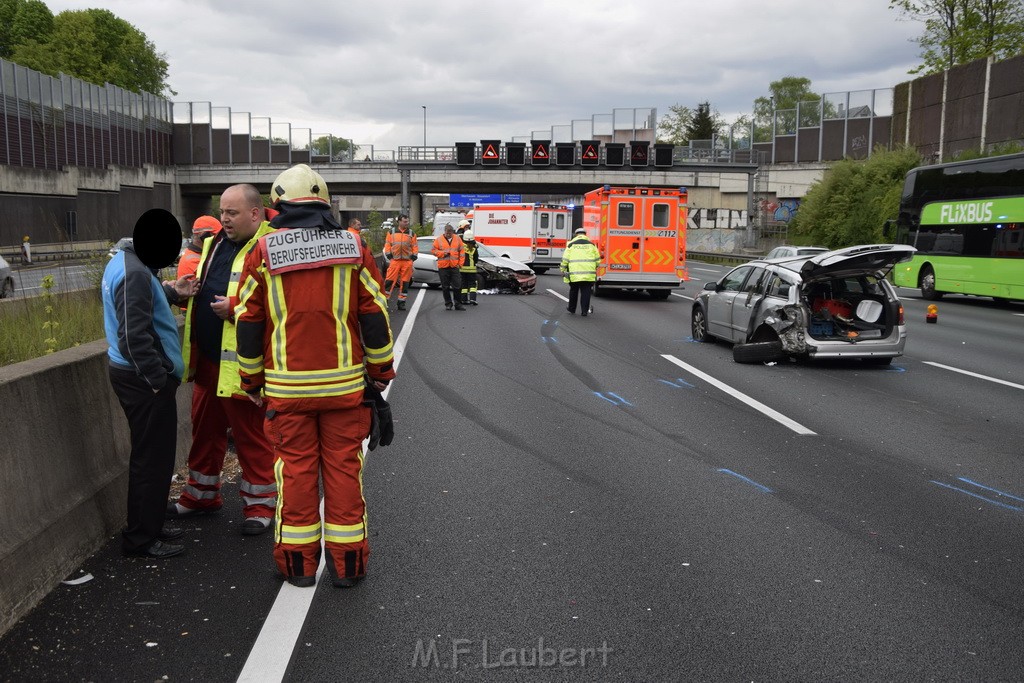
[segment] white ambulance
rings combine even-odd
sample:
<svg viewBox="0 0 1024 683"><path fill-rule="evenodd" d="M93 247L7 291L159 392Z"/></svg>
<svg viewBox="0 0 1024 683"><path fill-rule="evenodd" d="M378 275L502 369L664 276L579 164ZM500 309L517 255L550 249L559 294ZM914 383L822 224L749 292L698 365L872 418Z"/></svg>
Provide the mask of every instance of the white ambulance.
<svg viewBox="0 0 1024 683"><path fill-rule="evenodd" d="M567 241L571 236L572 225L571 208L561 205L521 204L475 204L472 214L472 228L475 238L501 255L527 264L537 273L542 274L549 268L558 268Z"/></svg>

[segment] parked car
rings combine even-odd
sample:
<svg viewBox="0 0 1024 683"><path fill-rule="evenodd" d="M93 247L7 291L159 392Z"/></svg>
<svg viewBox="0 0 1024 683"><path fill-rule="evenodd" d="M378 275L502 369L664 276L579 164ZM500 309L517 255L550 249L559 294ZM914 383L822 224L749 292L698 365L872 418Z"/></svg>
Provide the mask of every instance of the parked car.
<svg viewBox="0 0 1024 683"><path fill-rule="evenodd" d="M0 299L8 297L14 290L14 281L12 272L12 268L8 262L0 255Z"/></svg>
<svg viewBox="0 0 1024 683"><path fill-rule="evenodd" d="M500 289L516 293L529 294L535 290L537 276L526 264L501 256L478 241L478 289ZM413 282L423 283L432 288L440 288L440 281L437 269L436 257L432 254L432 245L435 238L431 236L424 236L417 239L419 255L413 266Z"/></svg>
<svg viewBox="0 0 1024 683"><path fill-rule="evenodd" d="M807 257L752 261L734 268L716 282L707 282L692 306L691 329L694 341L708 342L718 339L733 343L733 359L738 362L759 362L781 360L786 358L837 359L858 358L882 366L903 353L906 337L903 307L893 287L884 277L896 263L909 260L916 250L908 245L877 244L857 246L817 254Z"/></svg>
<svg viewBox="0 0 1024 683"><path fill-rule="evenodd" d="M828 251L826 247L806 246L800 246L782 245L774 248L768 252L764 258L769 259L788 257L809 256Z"/></svg>
<svg viewBox="0 0 1024 683"><path fill-rule="evenodd" d="M109 250L108 254L108 258L111 258L118 252L126 246L133 244L133 238L129 237L123 237L113 244Z"/></svg>

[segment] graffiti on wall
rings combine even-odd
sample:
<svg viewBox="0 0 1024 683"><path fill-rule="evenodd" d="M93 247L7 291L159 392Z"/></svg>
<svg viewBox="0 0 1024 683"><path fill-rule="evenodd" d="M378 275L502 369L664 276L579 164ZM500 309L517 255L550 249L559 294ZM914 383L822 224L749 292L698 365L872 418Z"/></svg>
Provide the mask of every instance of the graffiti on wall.
<svg viewBox="0 0 1024 683"><path fill-rule="evenodd" d="M797 212L800 203L800 199L784 199L780 200L766 199L759 200L759 212L770 220L776 222L789 223Z"/></svg>

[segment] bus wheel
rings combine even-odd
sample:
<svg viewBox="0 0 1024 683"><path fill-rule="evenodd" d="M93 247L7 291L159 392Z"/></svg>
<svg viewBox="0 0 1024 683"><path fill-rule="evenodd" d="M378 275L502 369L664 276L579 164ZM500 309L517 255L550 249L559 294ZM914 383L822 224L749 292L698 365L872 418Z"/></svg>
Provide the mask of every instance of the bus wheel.
<svg viewBox="0 0 1024 683"><path fill-rule="evenodd" d="M923 299L935 301L941 299L942 293L936 291L936 283L934 271L929 265L922 268L919 285Z"/></svg>

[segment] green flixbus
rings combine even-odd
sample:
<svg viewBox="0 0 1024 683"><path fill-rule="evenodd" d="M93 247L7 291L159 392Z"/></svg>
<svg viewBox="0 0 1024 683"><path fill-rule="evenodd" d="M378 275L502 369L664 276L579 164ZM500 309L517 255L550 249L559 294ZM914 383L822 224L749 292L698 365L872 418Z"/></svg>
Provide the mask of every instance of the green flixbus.
<svg viewBox="0 0 1024 683"><path fill-rule="evenodd" d="M920 289L924 299L936 300L949 293L992 297L997 300L1024 300L1024 153L918 167L907 173L893 241L913 246L918 250L911 261L899 264L892 272L896 286Z"/></svg>

